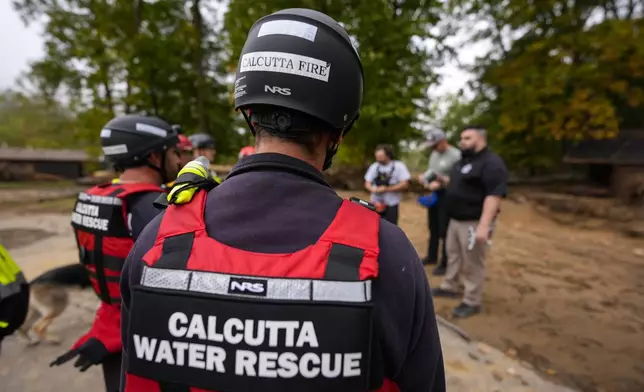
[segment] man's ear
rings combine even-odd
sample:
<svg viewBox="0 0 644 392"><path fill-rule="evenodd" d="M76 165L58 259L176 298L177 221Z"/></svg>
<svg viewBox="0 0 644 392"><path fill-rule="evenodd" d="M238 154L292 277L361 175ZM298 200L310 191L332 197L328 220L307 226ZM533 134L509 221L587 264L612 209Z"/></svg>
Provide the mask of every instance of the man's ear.
<svg viewBox="0 0 644 392"><path fill-rule="evenodd" d="M157 166L161 166L161 154L157 152L155 152L149 155L148 160L152 165Z"/></svg>

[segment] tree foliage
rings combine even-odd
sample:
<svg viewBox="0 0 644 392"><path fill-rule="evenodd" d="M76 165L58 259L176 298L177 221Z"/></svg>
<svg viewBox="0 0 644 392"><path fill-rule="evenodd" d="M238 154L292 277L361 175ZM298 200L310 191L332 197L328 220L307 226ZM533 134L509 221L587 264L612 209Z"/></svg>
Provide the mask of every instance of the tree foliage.
<svg viewBox="0 0 644 392"><path fill-rule="evenodd" d="M74 119L71 113L59 105L49 103L42 99L30 97L23 94L10 91L2 91L0 95L0 134L0 141L12 146L23 147L58 147L61 141L69 146L77 146L74 133L71 129Z"/></svg>
<svg viewBox="0 0 644 392"><path fill-rule="evenodd" d="M644 22L642 18L643 6L637 2L622 0L585 1L577 0L465 0L452 2L456 14L474 16L474 21L486 27L478 30L469 25L472 40L489 40L492 44L492 52L485 58L479 60L474 69L477 76L475 85L478 97L487 106L482 119L495 132L494 139L506 155L518 166L546 167L555 163L561 157L562 149L559 141L614 137L620 129L641 127L644 119Z"/></svg>
<svg viewBox="0 0 644 392"><path fill-rule="evenodd" d="M171 122L180 124L189 132L201 131L214 135L222 152L229 152L239 147L238 134L231 129L232 118L221 66L222 49L219 44L219 30L207 18L213 11L211 2L175 0L13 0L14 7L26 23L44 19L45 58L32 64L27 78L46 102L65 101L76 118L74 132L89 143L97 143L98 132L105 123L116 114L129 113L147 113L160 116Z"/></svg>
<svg viewBox="0 0 644 392"><path fill-rule="evenodd" d="M360 164L371 158L375 144L418 140L424 125L438 126L455 135L467 123L479 123L489 128L491 142L513 167L536 169L550 167L560 161L563 142L587 137L612 138L620 129L641 127L644 122L644 3L631 0L318 0L229 0L222 24L215 15L222 0L13 0L14 7L26 23L44 20L45 58L31 64L26 84L35 88L32 95L4 95L4 100L16 108L15 117L5 122L23 131L14 135L2 128L1 139L16 144L96 146L98 129L115 114L141 112L156 114L183 125L188 132L202 131L216 136L221 153L234 153L241 143L249 143L248 134L240 135L235 129L246 124L232 111L232 77L247 34L254 21L279 9L301 7L317 9L340 21L348 30L361 55L366 80L361 117L344 142L338 160ZM427 95L428 87L438 82L437 70L456 48L450 48L446 39L458 31L467 36L469 43L488 42L492 50L470 69L476 77L471 86L476 98L470 102L457 95L444 97L434 102ZM51 131L37 119L52 115ZM24 125L33 118L34 125Z"/></svg>
<svg viewBox="0 0 644 392"><path fill-rule="evenodd" d="M361 57L365 78L364 98L360 118L343 143L338 157L340 161L359 163L371 158L374 147L381 142L397 145L399 141L420 136L419 131L412 127L418 113L420 101L426 97L427 87L437 79L432 69L442 61L442 50L428 51L420 41L424 39L430 40L434 46L443 42L441 37L430 34L430 27L438 24L442 10L440 2L423 0L375 0L371 1L317 0L259 0L251 2L243 0L231 0L223 22L230 53L229 70L234 71L247 34L253 23L261 17L284 8L304 7L318 10L327 14L342 23L354 40Z"/></svg>

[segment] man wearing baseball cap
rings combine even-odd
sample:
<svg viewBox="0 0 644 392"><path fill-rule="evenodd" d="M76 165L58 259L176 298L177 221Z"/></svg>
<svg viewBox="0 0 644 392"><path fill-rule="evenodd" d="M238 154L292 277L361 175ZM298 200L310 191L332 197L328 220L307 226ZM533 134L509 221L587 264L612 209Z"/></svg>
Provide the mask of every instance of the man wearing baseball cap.
<svg viewBox="0 0 644 392"><path fill-rule="evenodd" d="M430 234L427 257L423 259L423 264L438 264L432 274L440 276L445 274L447 263L447 258L445 242L446 231L448 223L448 219L445 206L445 193L446 179L455 163L461 160L461 153L459 149L449 144L447 140L446 135L442 130L433 130L427 137L427 146L433 148L429 161L428 170L419 177L419 181L429 190L435 193L437 198L435 203L428 210L428 226ZM439 243L442 238L443 242L440 262L438 258Z"/></svg>

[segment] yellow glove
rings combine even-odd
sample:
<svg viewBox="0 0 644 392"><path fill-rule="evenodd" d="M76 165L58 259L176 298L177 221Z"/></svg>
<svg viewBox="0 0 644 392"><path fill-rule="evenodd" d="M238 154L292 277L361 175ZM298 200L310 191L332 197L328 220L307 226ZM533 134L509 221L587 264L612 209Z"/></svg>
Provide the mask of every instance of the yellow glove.
<svg viewBox="0 0 644 392"><path fill-rule="evenodd" d="M198 182L206 180L213 181L208 170L209 162L207 158L200 156L183 167L179 173L172 190L167 194L167 199L170 204L185 204L192 200L195 193L199 188Z"/></svg>

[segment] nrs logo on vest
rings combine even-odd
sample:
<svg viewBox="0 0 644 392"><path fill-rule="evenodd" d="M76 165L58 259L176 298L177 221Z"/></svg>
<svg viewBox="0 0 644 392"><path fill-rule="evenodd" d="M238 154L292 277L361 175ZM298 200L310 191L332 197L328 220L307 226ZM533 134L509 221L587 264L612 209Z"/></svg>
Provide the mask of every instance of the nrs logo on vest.
<svg viewBox="0 0 644 392"><path fill-rule="evenodd" d="M232 294L236 293L240 294L266 296L266 290L267 280L244 279L231 277L228 292Z"/></svg>
<svg viewBox="0 0 644 392"><path fill-rule="evenodd" d="M136 358L141 360L182 367L182 366L225 374L229 372L239 376L274 378L293 378L298 376L309 379L318 377L329 378L344 378L361 376L362 352L343 353L309 352L302 353L302 349L310 349L321 348L313 321L260 320L229 318L221 323L217 316L196 314L190 317L182 312L173 312L168 319L168 331L170 336L190 341L173 341L142 336L135 333L133 339ZM248 349L236 349L232 352L220 346L204 343L208 342L221 343L227 347L243 344ZM226 358L233 356L233 369L226 368ZM259 346L275 348L275 351L261 350Z"/></svg>

